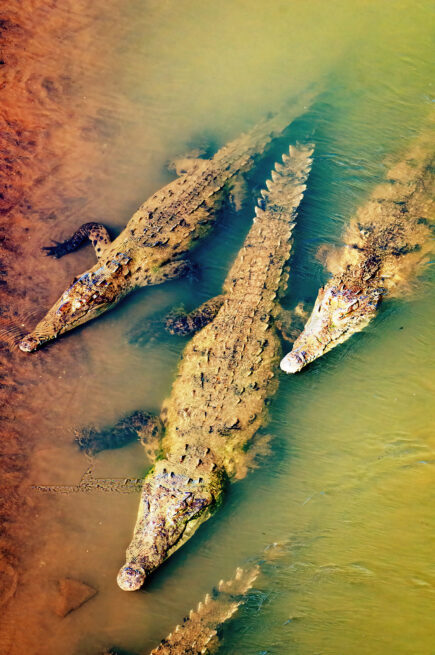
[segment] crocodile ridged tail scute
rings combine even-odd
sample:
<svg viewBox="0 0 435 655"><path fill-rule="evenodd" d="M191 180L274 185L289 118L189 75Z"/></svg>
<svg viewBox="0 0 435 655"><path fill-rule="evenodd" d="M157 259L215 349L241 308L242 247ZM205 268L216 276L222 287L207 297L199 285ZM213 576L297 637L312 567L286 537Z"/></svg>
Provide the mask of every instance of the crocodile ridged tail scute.
<svg viewBox="0 0 435 655"><path fill-rule="evenodd" d="M244 570L238 567L233 578L227 581L221 580L217 588L213 590L213 594L207 594L202 602L198 604L196 610L191 610L189 616L185 618L182 624L176 626L175 630L162 640L159 646L152 650L149 655L203 655L215 649L218 639L217 630L236 613L239 608L246 600L246 595L253 585L259 574L259 567L255 566Z"/></svg>
<svg viewBox="0 0 435 655"><path fill-rule="evenodd" d="M290 236L295 225L296 214L306 189L306 181L312 166L312 155L314 151L314 145L289 146L289 155L282 154L282 164L277 162L271 173L271 179L266 181L266 189L262 190L255 209L256 216L254 223L262 221L266 224L273 219L282 221L289 226Z"/></svg>

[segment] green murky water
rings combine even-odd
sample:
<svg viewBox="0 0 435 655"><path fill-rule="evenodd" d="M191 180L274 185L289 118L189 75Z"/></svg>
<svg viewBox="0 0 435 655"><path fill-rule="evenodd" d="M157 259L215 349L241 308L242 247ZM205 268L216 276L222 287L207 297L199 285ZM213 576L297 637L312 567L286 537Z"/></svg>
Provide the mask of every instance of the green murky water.
<svg viewBox="0 0 435 655"><path fill-rule="evenodd" d="M90 655L113 643L133 653L144 653L166 635L220 578L230 576L237 565L262 556L265 547L275 541L284 542L283 556L266 564L247 605L225 630L220 653L243 655L423 655L434 654L434 472L432 327L434 322L433 268L429 267L410 295L385 304L376 321L365 331L295 377L281 377L280 389L271 407L272 452L259 469L231 489L224 508L157 573L143 592L128 595L117 588L115 578L137 514L137 495L105 494L44 496L36 526L29 573L16 598L14 621L25 615L26 634L15 634L15 652ZM313 82L320 88L316 102L292 127L292 139L312 139L316 144L315 162L296 228L287 307L313 300L325 275L315 256L320 243L336 243L349 218L385 173L385 159L399 152L420 133L431 107L431 58L433 11L430 1L219 0L215 2L162 0L155 2L135 0L119 6L101 3L105 29L97 20L90 32L88 68L101 62L76 91L86 114L88 103L100 108L93 138L104 153L106 170L99 177L82 162L84 185L92 211L117 233L142 199L169 180L166 161L200 144L221 145ZM253 189L241 213L225 208L211 237L192 255L202 271L197 281L184 280L138 293L109 314L53 345L52 351L70 348L74 339L81 344L75 365L61 371L40 363L42 379L30 402L37 418L32 480L41 483L77 483L88 463L72 444L73 428L90 423L104 425L139 407L157 411L168 393L185 340L160 335L157 318L182 301L189 309L218 292L250 224L256 197ZM67 574L98 587L99 595L65 620L54 618L49 609L51 584ZM97 455L94 474L104 477L141 475L147 464L136 445ZM82 270L94 260L90 251L51 264L51 276L61 275L53 301L69 276ZM72 205L67 223L43 224L43 238L65 236L77 224Z"/></svg>

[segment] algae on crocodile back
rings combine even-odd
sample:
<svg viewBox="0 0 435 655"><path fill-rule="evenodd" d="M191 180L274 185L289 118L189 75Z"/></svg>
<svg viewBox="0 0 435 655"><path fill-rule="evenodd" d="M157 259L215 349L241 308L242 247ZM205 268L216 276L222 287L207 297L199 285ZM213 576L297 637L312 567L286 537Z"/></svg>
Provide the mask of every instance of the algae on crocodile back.
<svg viewBox="0 0 435 655"><path fill-rule="evenodd" d="M343 246L335 248L322 247L319 253L333 277L320 289L312 312L302 332L295 341L291 352L281 360L281 368L287 373L296 373L306 365L329 351L366 327L376 315L380 301L385 297L405 296L411 287L415 277L429 260L434 251L433 237L435 176L434 172L435 140L432 135L425 135L388 171L385 181L376 187L368 201L358 211L343 234Z"/></svg>
<svg viewBox="0 0 435 655"><path fill-rule="evenodd" d="M140 287L159 284L186 274L190 269L188 262L182 259L209 230L215 218L217 209L230 180L236 176L248 173L274 140L279 137L294 119L306 110L314 95L311 90L304 93L288 106L273 116L260 122L250 130L218 150L212 159L196 159L188 171L152 195L134 214L123 231L112 243L105 227L97 223L85 223L70 239L45 248L46 254L59 258L77 249L88 237L94 246L98 261L96 265L76 278L31 333L21 340L19 347L24 352L33 352L45 343L109 310L131 291Z"/></svg>
<svg viewBox="0 0 435 655"><path fill-rule="evenodd" d="M224 295L217 312L209 315L211 322L198 332L185 347L169 399L165 402L161 415L165 430L162 442L164 456L145 479L132 540L126 554L126 563L119 572L118 583L123 590L139 590L148 575L192 536L202 522L214 512L222 500L227 481L241 476L246 469L246 459L252 456L245 450L265 420L267 402L278 386L275 374L280 354L280 343L274 324L278 295L287 276L285 265L290 255L292 234L296 213L304 193L312 161L312 146L299 146L291 149L276 166L257 205L253 224L224 284Z"/></svg>

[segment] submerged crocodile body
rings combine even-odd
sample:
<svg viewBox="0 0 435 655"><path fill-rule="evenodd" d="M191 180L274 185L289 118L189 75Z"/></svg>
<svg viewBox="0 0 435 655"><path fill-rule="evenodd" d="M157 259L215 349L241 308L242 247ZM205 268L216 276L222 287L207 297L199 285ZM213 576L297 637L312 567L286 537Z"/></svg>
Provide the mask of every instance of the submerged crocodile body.
<svg viewBox="0 0 435 655"><path fill-rule="evenodd" d="M386 182L377 187L368 201L357 213L344 234L343 247L325 252L326 265L333 276L319 292L312 312L302 332L293 344L292 351L283 358L280 368L288 373L296 373L309 363L318 358L366 327L376 314L380 300L386 295L403 295L410 280L426 260L433 247L431 223L434 219L434 151L433 142L423 139L388 173Z"/></svg>
<svg viewBox="0 0 435 655"><path fill-rule="evenodd" d="M246 463L246 451L256 433L264 422L266 401L274 392L277 385L274 372L280 358L280 343L273 321L277 306L276 296L285 285L288 278L285 268L290 252L295 215L306 187L305 183L311 166L312 147L290 148L290 156L283 155L283 164L277 164L256 209L256 217L243 246L226 279L220 308L212 321L193 337L185 348L171 395L163 408L162 417L165 429L162 445L163 458L157 461L145 479L133 538L126 554L126 563L118 573L118 585L125 590L138 590L148 575L187 540L204 520L210 516L221 501L227 481L239 476Z"/></svg>
<svg viewBox="0 0 435 655"><path fill-rule="evenodd" d="M181 259L207 231L214 219L215 210L222 197L222 193L238 176L248 172L274 138L280 135L294 118L303 112L312 95L306 93L295 104L271 118L265 120L221 149L210 160L202 159L190 160L189 170L149 198L132 217L124 230L112 243L105 227L97 223L86 223L68 240L45 249L49 255L60 257L78 248L88 237L94 246L98 260L96 265L75 279L33 331L20 341L19 346L24 353L34 351L43 344L107 311L135 288L158 284L186 273L189 269L188 262Z"/></svg>

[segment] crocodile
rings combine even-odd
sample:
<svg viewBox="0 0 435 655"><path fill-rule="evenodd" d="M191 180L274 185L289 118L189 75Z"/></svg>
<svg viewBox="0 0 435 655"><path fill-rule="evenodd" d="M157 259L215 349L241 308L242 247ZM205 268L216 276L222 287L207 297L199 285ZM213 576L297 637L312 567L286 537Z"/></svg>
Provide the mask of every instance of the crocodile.
<svg viewBox="0 0 435 655"><path fill-rule="evenodd" d="M169 399L164 403L161 414L164 430L161 440L161 453L144 480L133 538L126 552L126 562L119 572L117 580L122 590L131 591L139 589L147 577L192 536L197 529L221 504L227 483L243 476L252 453L248 449L260 427L266 422L267 404L278 385L274 370L278 365L281 350L280 341L274 322L279 305L277 297L285 287L289 276L286 266L291 251L291 237L297 210L303 196L312 161L312 145L295 146L276 164L256 206L254 222L238 255L225 281L220 306L211 321L192 337L185 347Z"/></svg>
<svg viewBox="0 0 435 655"><path fill-rule="evenodd" d="M112 307L131 291L140 287L159 284L186 274L190 269L189 262L181 258L207 233L213 222L224 193L251 169L276 138L280 137L293 119L303 113L312 98L312 91L301 94L293 104L262 121L250 130L217 151L211 159L197 158L183 161L181 168L184 173L155 193L136 211L120 235L112 243L106 226L95 222L84 223L70 239L44 248L47 255L58 258L77 250L88 238L94 247L98 261L94 266L75 279L34 329L18 343L23 352L31 352L62 334L98 316Z"/></svg>
<svg viewBox="0 0 435 655"><path fill-rule="evenodd" d="M294 342L292 349L280 362L281 369L287 373L295 373L366 327L376 315L381 301L385 296L403 296L415 275L433 252L434 182L434 153L433 142L424 135L389 171L384 182L377 186L368 201L356 213L343 235L343 246L338 248L321 248L319 252L332 276L319 292L311 314L303 330Z"/></svg>

